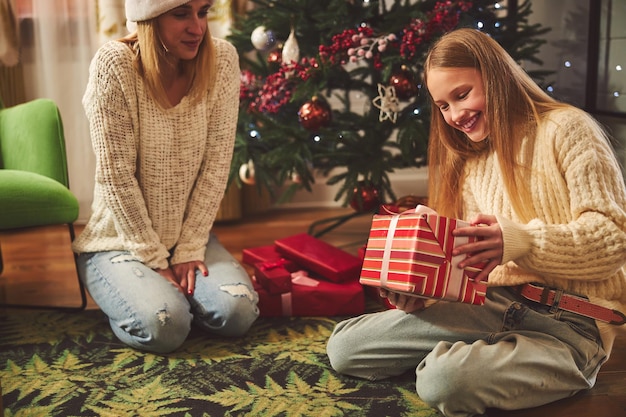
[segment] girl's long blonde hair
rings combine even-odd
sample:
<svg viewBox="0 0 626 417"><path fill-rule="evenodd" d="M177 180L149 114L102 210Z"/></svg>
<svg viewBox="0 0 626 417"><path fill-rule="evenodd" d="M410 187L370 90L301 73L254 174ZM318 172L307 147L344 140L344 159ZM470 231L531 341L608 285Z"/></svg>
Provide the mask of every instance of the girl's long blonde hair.
<svg viewBox="0 0 626 417"><path fill-rule="evenodd" d="M541 89L498 43L486 34L474 29L465 28L446 33L431 48L424 64L424 84L428 86L428 72L435 68L473 68L479 71L482 77L486 106L484 115L488 128L488 140L473 142L463 133L447 124L431 98L431 118L428 153L429 179L429 205L443 215L459 218L464 218L462 196L462 174L466 161L489 152L496 152L507 194L517 215L524 221L529 221L534 215L532 207L529 179L530 160L534 147L535 134L542 115L553 109L570 106L556 101ZM525 137L527 142L522 147Z"/></svg>
<svg viewBox="0 0 626 417"><path fill-rule="evenodd" d="M158 34L158 25L157 18L145 21L137 22L137 31L121 39L125 43L135 52L135 68L145 81L148 90L155 100L164 108L171 107L161 80L162 71L167 62L167 53ZM192 60L180 61L181 69L192 80L189 92L190 99L194 102L200 101L206 93L214 90L216 75L216 56L215 47L208 27L201 42L197 56Z"/></svg>

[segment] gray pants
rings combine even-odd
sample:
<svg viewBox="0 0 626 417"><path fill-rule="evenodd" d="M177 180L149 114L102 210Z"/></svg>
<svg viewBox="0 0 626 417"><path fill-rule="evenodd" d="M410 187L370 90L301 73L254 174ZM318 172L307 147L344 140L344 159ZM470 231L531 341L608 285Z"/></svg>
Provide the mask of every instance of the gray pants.
<svg viewBox="0 0 626 417"><path fill-rule="evenodd" d="M484 414L487 407L511 410L537 406L567 397L593 386L601 365L607 360L594 320L560 310L551 314L548 307L524 299L510 288L489 288L484 306L441 301L422 311L411 314L398 310L390 310L349 319L338 324L328 342L327 351L332 366L337 372L371 380L381 379L401 374L411 369L416 369L416 390L421 399L448 417L464 417Z"/></svg>

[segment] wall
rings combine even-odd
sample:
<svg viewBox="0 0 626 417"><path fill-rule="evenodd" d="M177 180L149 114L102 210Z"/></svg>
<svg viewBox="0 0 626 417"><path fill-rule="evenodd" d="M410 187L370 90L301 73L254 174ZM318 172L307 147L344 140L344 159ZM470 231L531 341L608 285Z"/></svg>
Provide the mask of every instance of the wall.
<svg viewBox="0 0 626 417"><path fill-rule="evenodd" d="M339 186L329 186L325 185L326 177L318 176L311 192L305 191L299 191L289 203L284 203L279 207L284 208L323 207L337 207L342 205L342 201L333 201ZM390 175L390 181L394 192L398 198L409 195L422 196L426 196L428 189L427 184L428 178L426 168L410 168L395 172Z"/></svg>

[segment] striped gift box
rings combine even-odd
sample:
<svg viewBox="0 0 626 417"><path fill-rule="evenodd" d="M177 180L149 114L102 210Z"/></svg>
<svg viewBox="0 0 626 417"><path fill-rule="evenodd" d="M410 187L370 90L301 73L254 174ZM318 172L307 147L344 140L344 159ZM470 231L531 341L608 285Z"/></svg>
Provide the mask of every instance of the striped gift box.
<svg viewBox="0 0 626 417"><path fill-rule="evenodd" d="M452 232L455 228L467 226L466 222L433 214L408 212L403 214L389 215L374 215L366 249L360 280L361 284L385 288L391 290L429 298L434 298L480 305L484 303L486 288L486 282L477 283L473 280L485 264L472 266L461 270L456 265L467 255L462 255L455 257L451 256L452 249L462 243L476 240L468 237L453 237Z"/></svg>

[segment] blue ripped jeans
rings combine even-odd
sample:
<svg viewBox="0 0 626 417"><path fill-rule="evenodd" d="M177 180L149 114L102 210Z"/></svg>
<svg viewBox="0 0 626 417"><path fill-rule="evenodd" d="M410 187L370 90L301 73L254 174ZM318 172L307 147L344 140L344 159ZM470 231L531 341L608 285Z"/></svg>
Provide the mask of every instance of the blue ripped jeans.
<svg viewBox="0 0 626 417"><path fill-rule="evenodd" d="M453 302L438 302L422 311L411 314L398 310L389 310L348 319L338 324L328 342L327 351L332 366L338 372L371 380L375 380L401 374L411 369L416 371L416 390L421 399L448 417L465 417L481 415L489 408L512 410L537 406L568 397L593 386L598 372L606 357L594 320L561 310L550 313L549 307L525 300L511 289L501 287L488 289L485 305L479 306Z"/></svg>
<svg viewBox="0 0 626 417"><path fill-rule="evenodd" d="M181 346L189 334L192 322L212 333L222 336L240 336L246 333L259 314L257 306L258 296L246 271L219 242L215 236L211 234L204 261L209 271L207 278L196 270L196 284L193 296L185 296L157 272L143 264L124 251L114 251L80 254L78 261L79 275L93 299L108 317L113 332L124 343L136 349L159 353L171 352Z"/></svg>

